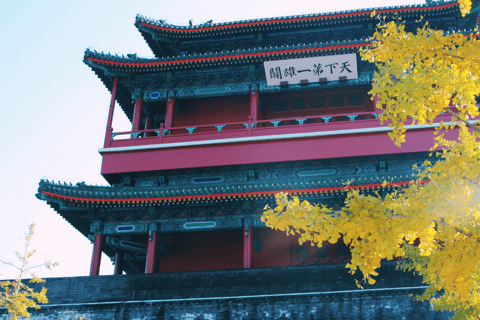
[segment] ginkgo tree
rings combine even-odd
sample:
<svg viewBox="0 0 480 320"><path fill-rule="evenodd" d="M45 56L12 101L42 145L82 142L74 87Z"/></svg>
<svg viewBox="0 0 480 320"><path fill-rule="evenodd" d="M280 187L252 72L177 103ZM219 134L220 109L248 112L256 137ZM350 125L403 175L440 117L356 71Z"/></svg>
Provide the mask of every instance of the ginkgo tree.
<svg viewBox="0 0 480 320"><path fill-rule="evenodd" d="M38 293L22 281L27 275L31 277L28 283L44 283L45 281L35 275L32 271L40 267L45 267L50 269L58 265L58 263L47 260L43 263L38 265L31 265L31 260L36 251L30 249L35 227L35 223L28 225L28 231L25 235L24 241L24 248L23 252L16 251L17 263L1 260L0 263L11 267L17 270L19 274L17 278L11 281L0 281L0 307L6 307L10 319L19 319L22 317L30 317L29 308L40 309L39 303L43 304L48 303L48 299L46 295L47 289L43 287Z"/></svg>
<svg viewBox="0 0 480 320"><path fill-rule="evenodd" d="M309 241L319 246L325 241L335 243L341 238L350 247L352 259L346 266L352 274L360 270L364 281L373 284L382 260L390 260L401 256L400 269L415 271L429 287L418 299L430 301L436 310L455 311L454 319L478 319L480 315L480 126L477 118L480 113L475 101L480 92L480 44L477 31L467 34L430 29L427 23L414 34L406 31L400 19L388 22L381 20L371 40L371 45L360 52L361 58L377 65L370 95L379 97L378 107L382 110L381 121L388 121L391 128L389 135L398 147L405 141L405 124L433 124L440 114L449 113L452 117L451 122L437 124L431 151L440 160L433 164L428 161L418 168L413 168L415 173L408 186L385 195L365 195L351 188L341 210L335 211L322 205L314 205L283 193L276 195L276 208L266 208L262 218L268 226L293 234L298 232L300 244ZM471 0L459 0L459 7L463 16L471 10ZM448 131L459 133L454 140L448 140L444 134Z"/></svg>

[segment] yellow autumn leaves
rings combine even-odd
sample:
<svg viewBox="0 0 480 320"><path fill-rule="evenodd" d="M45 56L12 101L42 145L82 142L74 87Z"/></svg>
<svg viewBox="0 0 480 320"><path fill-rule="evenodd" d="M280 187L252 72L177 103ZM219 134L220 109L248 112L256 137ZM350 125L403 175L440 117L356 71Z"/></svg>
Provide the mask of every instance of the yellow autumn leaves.
<svg viewBox="0 0 480 320"><path fill-rule="evenodd" d="M478 42L475 36L468 36L458 33L446 33L440 30L435 30L428 28L428 24L417 30L416 34L405 31L405 26L397 21L392 21L380 25L372 40L373 46L361 51L362 58L376 64L378 70L375 74L375 81L371 92L372 96L378 95L380 102L379 106L383 113L380 118L384 121L390 120L392 129L390 136L399 147L404 141L405 122L422 124L434 122L435 117L445 112L450 102L455 106L460 118L466 120L478 116L479 112L475 104L475 96L480 95L480 88L477 83L480 76L480 57L475 53L478 49Z"/></svg>
<svg viewBox="0 0 480 320"><path fill-rule="evenodd" d="M34 234L35 222L28 226L28 231L25 235L24 244L24 250L21 254L18 250L15 254L19 263L16 263L0 260L0 263L14 268L19 272L19 276L15 280L9 281L0 281L0 307L6 307L9 315L10 319L19 319L22 317L30 318L29 308L40 309L41 307L37 304L44 304L49 302L46 295L47 289L43 287L38 293L21 281L25 276L32 276L28 283L44 283L45 281L34 274L31 270L44 266L49 269L58 265L58 263L53 263L47 260L43 263L37 266L31 266L31 259L36 250L30 250L32 238Z"/></svg>
<svg viewBox="0 0 480 320"><path fill-rule="evenodd" d="M382 259L405 258L400 267L405 270L413 270L422 277L428 288L420 299L428 299L437 310L455 311L455 319L478 319L480 311L480 126L476 118L480 114L474 98L480 95L480 46L475 34L449 33L428 28L428 23L414 33L406 31L400 20L380 24L372 39L372 46L361 52L362 59L375 63L377 70L370 95L380 98L378 105L382 111L381 121L389 121L392 131L389 135L398 147L405 141L405 124L437 123L435 118L443 113L452 115L451 123L438 125L435 138L432 142L432 151L440 160L433 164L427 161L419 168L413 168L416 173L408 187L398 190L383 197L378 194L366 195L354 190L349 192L343 208L336 212L322 205L317 206L282 193L276 195L276 207L265 211L262 219L272 228L300 235L300 243L310 241L319 247L325 240L334 243L342 237L351 250L352 260L346 266L353 273L358 270L362 272L365 282L373 283ZM461 0L459 4L463 16L471 9L471 1ZM445 131L455 131L459 136L452 141L445 138Z"/></svg>

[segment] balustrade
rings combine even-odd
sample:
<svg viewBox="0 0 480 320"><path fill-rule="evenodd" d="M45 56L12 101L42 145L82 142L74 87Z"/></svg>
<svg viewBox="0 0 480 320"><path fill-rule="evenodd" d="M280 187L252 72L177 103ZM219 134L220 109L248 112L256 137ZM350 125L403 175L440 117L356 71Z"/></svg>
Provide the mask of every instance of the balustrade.
<svg viewBox="0 0 480 320"><path fill-rule="evenodd" d="M207 140L256 136L310 132L326 130L337 130L375 126L379 126L378 114L373 112L358 112L354 114L326 114L311 116L293 117L269 119L262 120L258 119L255 121L251 118L244 122L221 123L205 125L166 128L162 122L161 127L145 130L137 130L112 133L109 147L136 145Z"/></svg>

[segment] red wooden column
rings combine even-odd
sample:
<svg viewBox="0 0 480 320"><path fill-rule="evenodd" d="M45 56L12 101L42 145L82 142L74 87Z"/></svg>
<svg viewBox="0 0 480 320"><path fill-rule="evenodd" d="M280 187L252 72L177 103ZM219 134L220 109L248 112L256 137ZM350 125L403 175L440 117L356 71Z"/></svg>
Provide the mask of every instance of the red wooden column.
<svg viewBox="0 0 480 320"><path fill-rule="evenodd" d="M255 124L257 121L258 110L259 98L259 93L256 87L257 86L252 85L252 89L250 92L250 115L252 119L252 120Z"/></svg>
<svg viewBox="0 0 480 320"><path fill-rule="evenodd" d="M135 106L132 124L132 131L137 131L142 129L140 129L141 125L141 121L143 104L143 100L141 99L136 99L135 102ZM135 133L134 136L135 137L136 137Z"/></svg>
<svg viewBox="0 0 480 320"><path fill-rule="evenodd" d="M166 112L165 119L165 129L169 130L172 126L173 110L174 112L175 104L175 97L173 96L169 96L167 100Z"/></svg>
<svg viewBox="0 0 480 320"><path fill-rule="evenodd" d="M157 228L156 224L151 224L149 227L149 235L148 240L147 255L145 273L155 273L156 260L157 256L158 234Z"/></svg>
<svg viewBox="0 0 480 320"><path fill-rule="evenodd" d="M124 255L124 253L122 252L117 252L115 255L115 262L114 275L122 275L123 273Z"/></svg>
<svg viewBox="0 0 480 320"><path fill-rule="evenodd" d="M145 123L145 127L144 130L148 130L152 129L152 117L148 116L147 115ZM146 134L145 132L145 136L151 136L152 133L151 132L147 132Z"/></svg>
<svg viewBox="0 0 480 320"><path fill-rule="evenodd" d="M243 231L243 268L251 268L252 255L253 247L253 228L254 227L246 225L248 226L244 226Z"/></svg>
<svg viewBox="0 0 480 320"><path fill-rule="evenodd" d="M105 148L109 147L113 130L112 124L114 111L115 101L116 91L118 83L118 76L119 75L115 76L112 88L112 93L110 106L107 123L105 139L104 144L104 148Z"/></svg>
<svg viewBox="0 0 480 320"><path fill-rule="evenodd" d="M91 263L90 276L98 276L99 274L101 258L103 242L103 234L99 233L95 234L94 244Z"/></svg>

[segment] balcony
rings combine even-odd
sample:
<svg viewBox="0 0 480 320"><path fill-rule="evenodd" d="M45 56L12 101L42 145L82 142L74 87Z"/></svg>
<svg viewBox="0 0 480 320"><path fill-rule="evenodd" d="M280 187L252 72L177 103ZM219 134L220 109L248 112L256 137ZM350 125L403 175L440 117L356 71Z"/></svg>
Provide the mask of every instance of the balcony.
<svg viewBox="0 0 480 320"><path fill-rule="evenodd" d="M222 123L207 125L199 125L195 127L174 127L166 129L162 123L160 127L156 129L122 132L113 132L108 148L140 146L156 144L186 143L191 142L224 139L234 139L250 137L261 137L294 134L300 135L304 133L308 133L345 130L378 127L380 124L377 113L367 112L354 113L328 114L314 116L279 118L268 120L258 120L254 122L250 119L244 122Z"/></svg>
<svg viewBox="0 0 480 320"><path fill-rule="evenodd" d="M423 125L407 126L406 141L401 148L396 147L386 133L392 131L386 123L381 124L377 112L358 112L315 115L302 117L289 117L252 121L251 116L246 122L234 122L184 127L165 128L163 123L155 129L112 133L104 148L99 150L103 157L102 173L109 181L115 181L119 175L131 172L139 172L201 167L240 165L259 163L352 157L359 156L428 151L432 147L434 125ZM451 116L446 114L438 117L437 122L450 122ZM450 138L455 139L456 130L450 130L447 134Z"/></svg>

